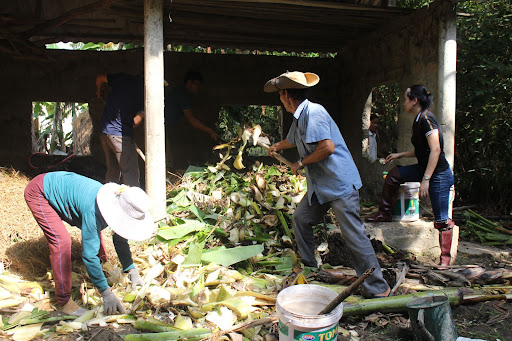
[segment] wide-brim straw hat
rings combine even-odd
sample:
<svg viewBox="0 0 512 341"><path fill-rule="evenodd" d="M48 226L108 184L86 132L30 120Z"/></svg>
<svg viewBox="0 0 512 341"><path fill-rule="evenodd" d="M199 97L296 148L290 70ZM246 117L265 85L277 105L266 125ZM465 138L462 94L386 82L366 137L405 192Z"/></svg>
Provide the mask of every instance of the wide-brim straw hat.
<svg viewBox="0 0 512 341"><path fill-rule="evenodd" d="M319 83L319 76L313 73L307 72L305 73L297 71L292 72L288 72L281 74L281 75L270 80L265 84L264 89L265 92L275 92L280 90L291 89L298 89L309 88Z"/></svg>
<svg viewBox="0 0 512 341"><path fill-rule="evenodd" d="M114 183L109 183L102 186L98 192L96 199L99 209L108 226L117 234L126 239L137 241L145 240L152 236L154 229L154 221L149 211L151 206L151 201L148 195L139 187L131 187Z"/></svg>

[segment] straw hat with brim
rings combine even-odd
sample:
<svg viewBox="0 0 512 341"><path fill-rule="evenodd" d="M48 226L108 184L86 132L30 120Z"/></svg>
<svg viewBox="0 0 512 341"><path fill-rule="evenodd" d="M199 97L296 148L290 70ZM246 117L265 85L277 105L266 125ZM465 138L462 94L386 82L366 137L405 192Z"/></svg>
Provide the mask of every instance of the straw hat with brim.
<svg viewBox="0 0 512 341"><path fill-rule="evenodd" d="M151 205L151 201L147 194L141 189L137 187L131 187L114 183L109 183L102 186L98 192L96 199L99 209L108 226L117 234L126 239L140 241L147 239L152 236L154 229L154 222L149 210Z"/></svg>
<svg viewBox="0 0 512 341"><path fill-rule="evenodd" d="M264 89L265 92L275 92L280 90L291 89L299 89L308 88L318 84L319 80L319 76L313 73L295 71L293 72L288 72L281 74L281 75L270 80L265 84Z"/></svg>

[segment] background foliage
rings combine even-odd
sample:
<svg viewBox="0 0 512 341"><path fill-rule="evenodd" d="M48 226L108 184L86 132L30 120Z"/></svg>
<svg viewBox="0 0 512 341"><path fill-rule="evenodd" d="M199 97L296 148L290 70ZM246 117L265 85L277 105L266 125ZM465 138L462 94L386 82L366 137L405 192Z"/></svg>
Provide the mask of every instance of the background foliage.
<svg viewBox="0 0 512 341"><path fill-rule="evenodd" d="M88 108L88 103L56 102L33 102L33 115L34 125L33 148L33 152L45 152L52 154L56 149L66 152L66 147L71 147L73 139L73 133L71 127L64 124L64 121L75 117Z"/></svg>
<svg viewBox="0 0 512 341"><path fill-rule="evenodd" d="M254 124L259 124L263 132L268 135L272 144L278 141L274 139L281 137L281 121L282 109L278 106L269 106L250 105L246 106L222 106L219 112L219 116L216 129L221 135L220 136L223 141L228 142L239 137L245 127L250 127ZM267 151L260 147L255 147L248 144L248 154L254 156L267 155Z"/></svg>
<svg viewBox="0 0 512 341"><path fill-rule="evenodd" d="M512 108L512 3L508 0L481 1L466 1L458 3L458 11L471 15L458 17L457 105L455 171L457 192L462 203L475 204L501 211L508 214L512 207L512 179L511 175L512 155Z"/></svg>
<svg viewBox="0 0 512 341"><path fill-rule="evenodd" d="M391 153L397 152L397 148L398 134L397 130L398 118L398 114L400 110L400 98L399 96L400 88L398 83L391 83L372 88L372 113L377 114L379 118L378 139L378 148L377 157L385 157Z"/></svg>

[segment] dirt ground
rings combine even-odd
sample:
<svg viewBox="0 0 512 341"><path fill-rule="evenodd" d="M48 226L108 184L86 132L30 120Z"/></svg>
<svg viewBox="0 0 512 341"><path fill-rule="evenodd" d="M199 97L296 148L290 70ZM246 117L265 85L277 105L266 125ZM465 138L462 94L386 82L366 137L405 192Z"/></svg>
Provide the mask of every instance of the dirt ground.
<svg viewBox="0 0 512 341"><path fill-rule="evenodd" d="M480 339L488 341L505 340L512 341L512 332L511 328L512 318L509 314L512 310L512 303L504 301L491 301L469 305L463 305L452 308L452 314L458 335L474 339ZM414 339L407 313L398 313L382 314L378 313L363 317L350 317L341 319L339 326L349 331L355 331L360 339L367 341L401 340L405 341ZM394 267L399 260L406 263L415 262L414 255L398 251L391 255L384 252L381 242L371 240L380 263L383 268L384 277L392 287L395 283L395 274L385 268ZM333 265L351 266L352 262L344 242L337 233L329 234L328 240L329 246L336 245L328 255L323 258L324 262ZM487 269L493 269L503 267L512 268L509 264L504 264L503 260L494 258L490 255L471 256L467 255L459 255L457 264L467 264L478 265ZM340 334L337 340L350 341L350 336L344 336ZM503 285L510 285L507 281Z"/></svg>
<svg viewBox="0 0 512 341"><path fill-rule="evenodd" d="M510 311L512 311L512 303L501 301L487 302L470 305L464 305L452 308L452 314L458 335L468 338L490 341L498 340L505 341L512 341L512 336ZM376 314L363 318L342 318L339 325L343 328L356 331L361 340L370 341L383 341L387 340L406 341L413 339L413 335L408 318L408 314ZM349 341L351 337L345 337L340 335L337 340Z"/></svg>

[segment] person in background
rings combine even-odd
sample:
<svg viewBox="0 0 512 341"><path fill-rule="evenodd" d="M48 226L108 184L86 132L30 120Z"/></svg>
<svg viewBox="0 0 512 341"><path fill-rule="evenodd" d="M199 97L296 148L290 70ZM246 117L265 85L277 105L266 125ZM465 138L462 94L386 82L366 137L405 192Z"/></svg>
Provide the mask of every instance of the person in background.
<svg viewBox="0 0 512 341"><path fill-rule="evenodd" d="M370 114L370 124L368 130L368 144L365 151L365 156L369 161L373 163L377 160L377 145L376 136L378 131L379 123L379 117L375 114Z"/></svg>
<svg viewBox="0 0 512 341"><path fill-rule="evenodd" d="M42 230L48 242L50 251L50 261L55 282L55 292L60 310L65 314L79 316L88 311L77 305L71 297L72 282L71 239L62 220L81 229L82 257L90 279L102 295L105 314L124 313L123 305L110 289L102 269L100 259L101 231L108 226L114 231L113 242L123 270L131 281L132 289L143 284L138 271L134 266L130 249L127 239L139 241L149 238L153 233L154 222L150 212L150 199L142 189L113 183L103 185L99 182L71 172L58 171L38 175L28 183L24 193L25 199L35 219Z"/></svg>
<svg viewBox="0 0 512 341"><path fill-rule="evenodd" d="M219 135L211 128L202 123L194 114L192 110L192 96L198 96L203 79L202 75L199 72L191 70L186 73L184 77L184 82L182 86L173 87L166 91L165 98L165 117L166 135L171 136L170 128L178 123L182 118L184 116L189 124L194 128L205 133L215 142L219 142ZM172 150L169 137L167 140L167 149L169 156L169 163L172 163Z"/></svg>
<svg viewBox="0 0 512 341"><path fill-rule="evenodd" d="M375 268L374 272L362 285L365 296L375 298L388 296L390 291L389 285L383 277L381 269L370 241L365 232L364 224L359 215L360 204L359 199L359 189L362 185L358 170L347 147L338 127L324 107L307 99L310 88L320 82L317 74L294 71L285 73L268 81L264 87L264 92L279 92L280 99L287 112L293 114L293 122L285 139L271 146L268 151L270 155L281 150L296 147L301 159L291 166L292 173L296 174L299 169L305 169L308 187L307 193L299 204L292 217L297 245L304 265L312 267L319 267L315 255L315 244L313 227L321 222L328 210L332 208L341 228L343 236L350 250L357 275L361 276L368 269Z"/></svg>
<svg viewBox="0 0 512 341"><path fill-rule="evenodd" d="M452 252L453 227L454 223L449 217L449 205L450 189L454 182L453 173L444 155L444 142L441 127L433 113L429 111L433 101L433 95L422 85L413 85L405 91L404 109L415 116L412 128L413 135L411 139L414 149L406 152L389 154L385 159L386 163L405 157L417 157L417 164L402 167L396 166L389 171L386 177L383 188L378 212L366 220L370 222L387 222L392 220L391 212L398 195L400 184L407 182L420 182L419 194L421 199L430 198L435 219L434 227L439 230L439 242L441 250L440 265L447 265L452 263L456 255L456 250Z"/></svg>
<svg viewBox="0 0 512 341"><path fill-rule="evenodd" d="M121 73L115 74L99 74L96 79L97 98L103 99L102 89L105 83L111 87L100 122L100 140L105 155L107 172L105 178L105 182L121 182L130 186L139 186L140 173L138 163L138 156L134 140L133 129L141 124L144 118L144 79L142 75L132 75Z"/></svg>

